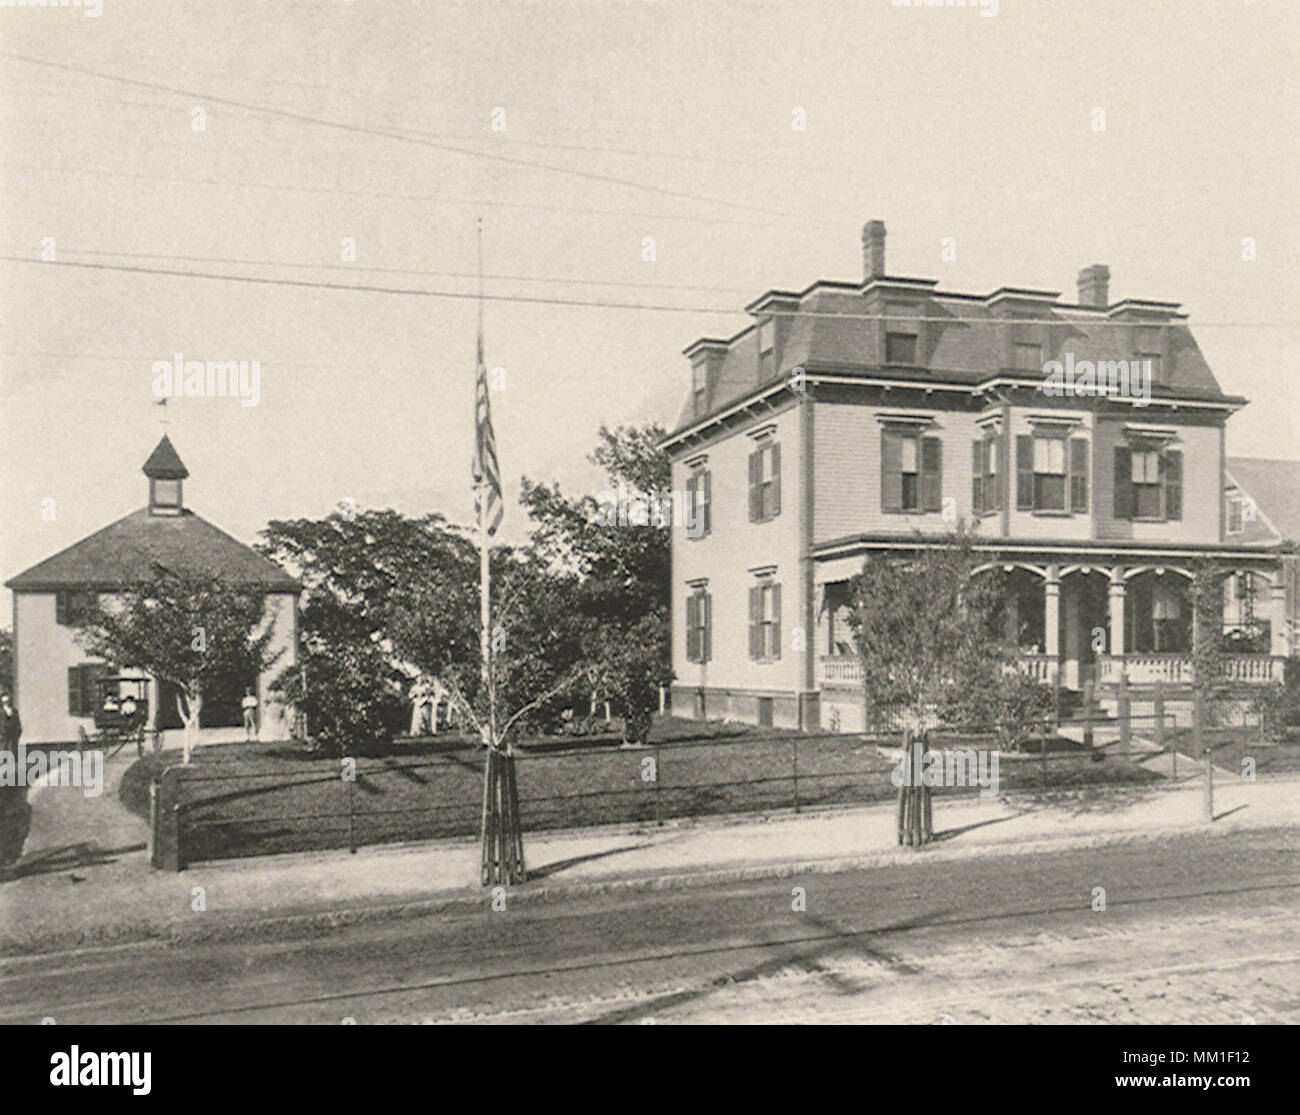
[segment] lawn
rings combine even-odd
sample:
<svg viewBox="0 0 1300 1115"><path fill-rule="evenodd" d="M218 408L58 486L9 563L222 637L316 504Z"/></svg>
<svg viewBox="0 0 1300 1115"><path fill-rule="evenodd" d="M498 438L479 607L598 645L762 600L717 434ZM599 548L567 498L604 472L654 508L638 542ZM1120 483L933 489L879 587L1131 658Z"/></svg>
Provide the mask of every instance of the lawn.
<svg viewBox="0 0 1300 1115"><path fill-rule="evenodd" d="M520 748L518 772L523 822L528 831L736 813L819 807L893 799L897 791L889 777L895 765L882 740L847 735L811 736L738 725L707 724L663 718L656 723L649 749L625 749L598 737L534 740ZM444 742L397 744L357 759L356 781L343 781L339 759L313 755L291 745L234 744L200 748L181 780L181 837L186 861L478 834L480 820L483 752L467 740L450 739ZM1059 746L1045 758L1003 756L999 774L1003 789L1037 789L1138 781L1154 777L1150 772L1112 757L1100 762L1076 749L1060 751ZM120 795L130 809L147 816L149 783L162 769L179 764L179 753L170 751L140 759L124 775ZM978 741L953 741L948 746L976 746ZM939 794L974 792L969 789L939 789Z"/></svg>

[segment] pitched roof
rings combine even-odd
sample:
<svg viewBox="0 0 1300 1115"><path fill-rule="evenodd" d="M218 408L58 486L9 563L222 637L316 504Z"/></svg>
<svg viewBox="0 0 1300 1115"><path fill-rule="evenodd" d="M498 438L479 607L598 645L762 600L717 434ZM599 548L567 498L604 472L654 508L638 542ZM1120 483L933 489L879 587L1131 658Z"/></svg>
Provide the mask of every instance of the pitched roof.
<svg viewBox="0 0 1300 1115"><path fill-rule="evenodd" d="M177 571L219 574L227 583L273 591L300 591L300 584L274 563L188 509L176 515L154 515L142 508L107 526L7 581L5 586L20 591L52 591L60 589L97 587L103 591L150 577L155 561Z"/></svg>
<svg viewBox="0 0 1300 1115"><path fill-rule="evenodd" d="M1295 460L1230 457L1226 459L1226 470L1231 480L1253 499L1262 519L1266 519L1285 540L1300 543L1300 461Z"/></svg>
<svg viewBox="0 0 1300 1115"><path fill-rule="evenodd" d="M165 433L143 466L142 471L151 478L168 479L183 479L189 476L188 471Z"/></svg>

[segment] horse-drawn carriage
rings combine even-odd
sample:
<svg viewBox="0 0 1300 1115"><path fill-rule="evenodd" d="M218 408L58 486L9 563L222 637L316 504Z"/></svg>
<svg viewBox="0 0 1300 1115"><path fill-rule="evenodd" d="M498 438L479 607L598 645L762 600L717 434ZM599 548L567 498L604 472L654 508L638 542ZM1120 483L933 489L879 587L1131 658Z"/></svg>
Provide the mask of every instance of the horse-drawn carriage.
<svg viewBox="0 0 1300 1115"><path fill-rule="evenodd" d="M120 748L127 743L135 742L138 755L142 755L144 739L149 721L148 678L137 675L115 674L99 677L94 717L94 734L88 737L82 728L83 745Z"/></svg>

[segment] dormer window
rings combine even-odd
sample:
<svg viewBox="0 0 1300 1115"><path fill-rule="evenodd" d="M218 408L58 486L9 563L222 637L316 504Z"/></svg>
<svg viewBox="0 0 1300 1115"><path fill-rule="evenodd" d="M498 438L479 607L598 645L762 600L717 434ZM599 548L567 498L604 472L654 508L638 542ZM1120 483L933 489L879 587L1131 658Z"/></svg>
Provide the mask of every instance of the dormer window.
<svg viewBox="0 0 1300 1115"><path fill-rule="evenodd" d="M917 362L918 334L917 312L912 306L904 304L886 304L885 363L891 365L915 366Z"/></svg>
<svg viewBox="0 0 1300 1115"><path fill-rule="evenodd" d="M775 375L774 324L772 319L768 318L761 322L759 328L759 335L760 381L765 381Z"/></svg>
<svg viewBox="0 0 1300 1115"><path fill-rule="evenodd" d="M692 385L694 405L694 413L696 417L702 416L707 410L708 381L707 368L707 363L702 360L692 367Z"/></svg>
<svg viewBox="0 0 1300 1115"><path fill-rule="evenodd" d="M1043 358L1042 347L1039 343L1027 342L1015 342L1013 357L1015 369L1020 371L1037 372L1043 372Z"/></svg>

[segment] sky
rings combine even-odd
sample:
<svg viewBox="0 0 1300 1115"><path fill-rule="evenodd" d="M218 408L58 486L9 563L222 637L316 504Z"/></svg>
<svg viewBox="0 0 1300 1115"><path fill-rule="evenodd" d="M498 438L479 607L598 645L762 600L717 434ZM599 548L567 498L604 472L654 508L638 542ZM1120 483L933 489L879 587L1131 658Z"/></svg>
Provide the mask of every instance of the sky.
<svg viewBox="0 0 1300 1115"><path fill-rule="evenodd" d="M165 429L188 466L187 505L247 542L271 519L325 515L342 500L470 522L478 220L481 216L487 364L495 370L492 406L507 502L503 538L519 541L528 524L514 500L522 476L595 495L604 485L587 459L601 424L674 423L690 384L682 349L701 336L731 336L749 323L741 308L764 290L861 278L860 226L870 218L886 221L888 272L939 280L941 289L984 293L1003 285L1059 290L1073 302L1078 268L1098 261L1111 267L1111 297L1178 301L1223 389L1252 400L1228 425L1229 454L1300 458L1293 350L1300 334L1295 140L1300 5L1282 0L1001 0L991 18L976 8L903 8L888 0L786 3L580 0L189 2L102 0L102 10L0 8L0 581L146 503L141 465ZM155 406L154 363L183 359L259 361L260 399L180 398ZM103 270L104 265L423 291L407 294Z"/></svg>

